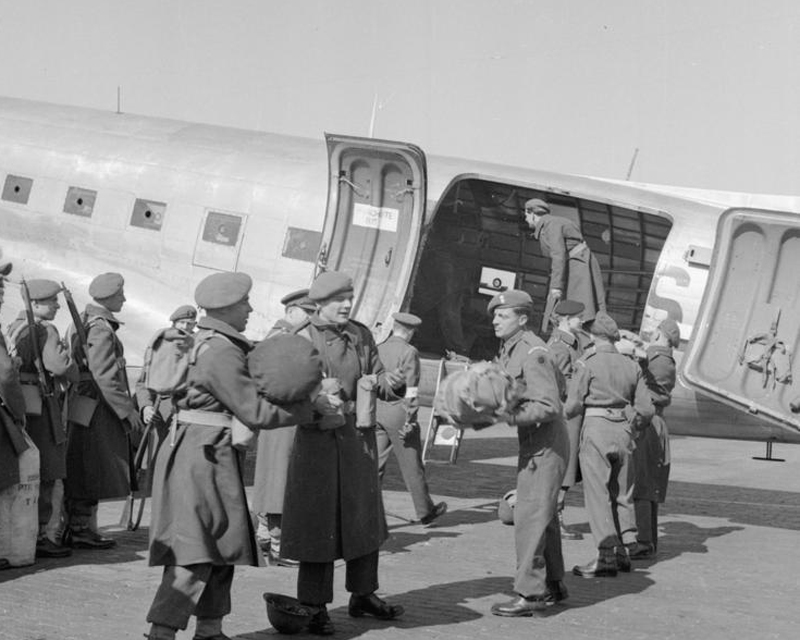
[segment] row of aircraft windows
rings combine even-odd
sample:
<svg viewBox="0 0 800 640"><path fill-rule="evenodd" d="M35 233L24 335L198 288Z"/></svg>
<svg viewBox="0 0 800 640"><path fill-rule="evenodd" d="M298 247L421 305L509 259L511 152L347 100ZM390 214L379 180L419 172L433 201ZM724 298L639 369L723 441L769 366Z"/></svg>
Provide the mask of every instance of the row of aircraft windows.
<svg viewBox="0 0 800 640"><path fill-rule="evenodd" d="M227 246L235 246L238 242L242 226L242 217L226 213L209 211L206 218L202 237L204 241ZM167 207L167 203L137 198L134 203L129 225L136 227L160 232L165 216ZM91 218L97 196L97 191L80 187L69 186L63 208L65 213L87 218ZM27 205L33 184L33 179L9 174L6 178L1 196L2 200Z"/></svg>

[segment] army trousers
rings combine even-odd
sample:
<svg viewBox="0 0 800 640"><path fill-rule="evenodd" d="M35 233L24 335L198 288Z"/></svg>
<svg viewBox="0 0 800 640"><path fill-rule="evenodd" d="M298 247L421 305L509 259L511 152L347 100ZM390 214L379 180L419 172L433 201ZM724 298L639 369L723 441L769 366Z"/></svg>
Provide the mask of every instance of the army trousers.
<svg viewBox="0 0 800 640"><path fill-rule="evenodd" d="M300 602L310 605L322 605L333 602L334 562L321 563L300 561L299 567L297 589L297 597ZM358 595L369 595L378 589L378 550L346 562L345 588L351 593Z"/></svg>
<svg viewBox="0 0 800 640"><path fill-rule="evenodd" d="M406 409L401 403L393 404L378 402L376 440L377 445L379 474L382 480L390 453L394 451L406 487L412 498L417 518L421 519L431 513L434 508L427 483L421 455L422 450L420 428L417 423L413 431L401 438L400 431L406 420Z"/></svg>
<svg viewBox="0 0 800 640"><path fill-rule="evenodd" d="M557 502L568 454L567 434L559 424L552 447L545 448L541 453L520 460L516 489L517 497L514 509L514 526L516 557L517 564L513 589L521 595L528 597L545 595L548 581L560 581L564 575L564 565L561 538L557 517ZM556 424L549 427L556 430Z"/></svg>
<svg viewBox="0 0 800 640"><path fill-rule="evenodd" d="M636 520L633 499L635 473L633 458L634 442L630 425L625 421L614 421L598 416L587 416L584 421L581 439L579 457L583 481L585 505L588 513L591 531L598 549L605 550L636 541Z"/></svg>
<svg viewBox="0 0 800 640"><path fill-rule="evenodd" d="M234 571L234 565L213 565L208 562L185 566L165 565L161 582L147 616L147 622L176 629L186 629L191 615L201 618L221 618L231 612L231 598L230 594Z"/></svg>

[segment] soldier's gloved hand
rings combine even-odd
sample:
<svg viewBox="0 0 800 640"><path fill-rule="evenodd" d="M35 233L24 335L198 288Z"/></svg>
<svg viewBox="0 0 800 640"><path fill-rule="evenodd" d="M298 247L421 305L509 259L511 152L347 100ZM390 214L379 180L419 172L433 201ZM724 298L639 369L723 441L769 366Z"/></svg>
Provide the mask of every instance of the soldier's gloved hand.
<svg viewBox="0 0 800 640"><path fill-rule="evenodd" d="M338 396L332 395L325 393L319 393L313 401L314 410L322 416L334 415L340 412L343 402Z"/></svg>
<svg viewBox="0 0 800 640"><path fill-rule="evenodd" d="M405 384L405 379L400 371L394 370L396 371L389 371L385 372L386 380L393 390L402 388Z"/></svg>
<svg viewBox="0 0 800 640"><path fill-rule="evenodd" d="M156 413L155 407L151 406L145 406L142 410L142 418L145 425L149 426L151 423Z"/></svg>
<svg viewBox="0 0 800 640"><path fill-rule="evenodd" d="M563 295L563 293L561 289L554 288L550 290L550 297L557 301L561 299Z"/></svg>

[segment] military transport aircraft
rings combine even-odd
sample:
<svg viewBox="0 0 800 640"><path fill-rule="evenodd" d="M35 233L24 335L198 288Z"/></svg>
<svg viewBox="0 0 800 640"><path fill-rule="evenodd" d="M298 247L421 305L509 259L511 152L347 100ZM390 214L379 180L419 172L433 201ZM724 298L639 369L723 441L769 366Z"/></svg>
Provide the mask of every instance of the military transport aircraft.
<svg viewBox="0 0 800 640"><path fill-rule="evenodd" d="M531 292L540 315L548 287L549 263L521 224L524 201L535 196L549 201L552 213L576 220L600 262L608 294L608 309L622 327L647 337L664 317L672 317L681 325L680 381L667 415L673 434L800 443L800 372L791 359L800 331L800 214L800 199L686 190L538 171L426 154L413 144L336 135L317 140L10 99L0 99L0 245L18 276L64 280L80 304L88 301L87 285L96 274L115 270L125 274L128 302L120 315L129 361L140 362L146 341L177 305L192 302L194 286L207 274L223 269L251 273L255 282L249 336L259 338L281 314L279 299L289 291L309 284L318 269L339 269L353 275L356 284L355 317L383 336L390 313L409 309L426 320L417 342L426 358L438 362L448 348L475 359L491 357L496 347L485 308L490 295L512 286ZM20 306L17 295L6 294L5 323ZM65 327L69 316L63 310L58 322Z"/></svg>

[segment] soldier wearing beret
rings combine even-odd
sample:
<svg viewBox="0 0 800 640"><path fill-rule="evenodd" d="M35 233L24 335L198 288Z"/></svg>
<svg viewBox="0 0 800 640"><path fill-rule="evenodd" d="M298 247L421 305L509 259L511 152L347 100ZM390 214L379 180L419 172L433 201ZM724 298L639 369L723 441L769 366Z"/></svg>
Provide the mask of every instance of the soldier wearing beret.
<svg viewBox="0 0 800 640"><path fill-rule="evenodd" d="M18 457L30 447L25 436L25 401L16 364L9 354L3 333L0 331L0 492L19 484L20 480ZM12 271L12 263L0 261L0 309L3 305L5 290L5 278ZM6 558L0 558L0 571L11 566Z"/></svg>
<svg viewBox="0 0 800 640"><path fill-rule="evenodd" d="M40 458L39 529L36 550L36 557L63 557L71 555L71 549L60 544L63 503L63 480L66 475L66 436L60 410L53 417L43 403L38 403L38 408L26 416L27 431L39 450ZM62 287L52 280L33 279L26 282L35 324L36 342L48 392L54 395L58 408L62 408L68 383L77 381L78 370L52 321L60 308L57 297ZM20 363L20 378L22 383L30 388L32 393L41 398L37 368L37 359L25 309L9 326L9 338L14 352Z"/></svg>
<svg viewBox="0 0 800 640"><path fill-rule="evenodd" d="M410 344L416 330L421 323L421 319L413 314L398 312L393 315L393 326L391 335L378 346L379 357L387 370L402 372L406 387L405 398L387 401L378 400L376 437L377 441L379 475L382 480L390 452L395 451L405 485L411 496L419 522L427 525L446 512L448 505L444 502L434 503L430 495L421 454L422 450L420 428L417 417L418 409L417 395L420 378L420 359L417 349Z"/></svg>
<svg viewBox="0 0 800 640"><path fill-rule="evenodd" d="M257 452L253 491L253 509L259 520L258 536L260 544L265 550L269 563L274 566L297 567L298 561L281 556L281 535L284 498L289 460L293 449L296 425L282 429L261 431L258 437ZM279 319L272 328L266 339L279 335L285 335L293 332L295 328L304 323L315 309L315 305L308 297L308 288L289 293L280 300L284 308L284 317Z"/></svg>
<svg viewBox="0 0 800 640"><path fill-rule="evenodd" d="M222 620L231 610L230 592L235 565L263 565L263 559L258 549L242 482L240 454L232 445L232 426L236 420L251 430L275 428L312 420L312 405L309 400L287 407L277 407L259 394L247 368L247 356L252 344L242 335L252 308L248 299L253 280L244 273L214 273L197 284L194 301L206 312L200 320L187 376L187 390L177 401L178 413L166 440L159 449L155 461L149 562L151 566L164 566L162 581L146 618L151 625L148 640L173 640L178 629L186 629L191 614L197 617L195 639L224 640Z"/></svg>
<svg viewBox="0 0 800 640"><path fill-rule="evenodd" d="M73 547L91 549L108 549L115 545L115 540L100 535L95 529L98 500L128 496L130 489L130 433L141 433L143 426L128 386L123 346L116 334L121 323L114 314L119 312L125 303L124 280L119 273L103 273L90 282L89 293L94 302L87 305L81 317L87 341L88 361L74 327L70 329L72 358L79 364L80 372L77 394L94 406L90 417L70 414L65 490L68 518L65 541ZM68 402L76 403L74 395Z"/></svg>
<svg viewBox="0 0 800 640"><path fill-rule="evenodd" d="M598 262L586 243L578 226L571 219L550 215L549 205L541 199L535 198L525 202L525 221L539 242L543 255L551 259L550 290L548 297L548 307L545 312L546 320L549 320L550 311L555 303L564 298L580 302L585 306L582 315L583 322L587 322L593 319L598 310L606 311L605 292L602 276Z"/></svg>
<svg viewBox="0 0 800 640"><path fill-rule="evenodd" d="M338 398L344 415L335 428L321 428L321 424L300 422L289 467L284 509L282 550L286 556L300 561L298 577L298 600L316 609L308 630L321 636L335 632L325 605L333 600L334 561L342 557L346 562L346 588L351 594L348 611L353 618L368 615L384 620L394 619L403 613L403 607L388 604L375 594L378 587L378 551L387 534L378 474L375 428L356 428L355 407L359 378L373 376L378 397L385 400L403 398L405 382L400 374L385 371L371 332L366 326L350 319L353 303L353 284L350 277L340 272L322 272L312 284L308 296L317 304L317 311L297 333L310 339L322 357L328 384L338 386Z"/></svg>
<svg viewBox="0 0 800 640"><path fill-rule="evenodd" d="M635 560L649 558L657 552L658 504L665 502L670 468L669 436L663 410L671 403L671 394L676 382L676 367L672 351L680 344L680 328L674 320L667 318L660 323L651 342L646 350L645 359L641 362L647 387L653 403L655 414L650 423L641 433L637 441L634 456L636 475L634 494L634 503L637 527L637 543L630 548L630 557Z"/></svg>
<svg viewBox="0 0 800 640"><path fill-rule="evenodd" d="M514 523L516 556L515 599L492 606L492 613L501 616L534 616L550 604L566 599L568 593L563 582L564 566L557 514L558 492L565 472L569 446L562 410L561 395L564 382L545 343L527 327L533 308L531 297L524 291L509 290L495 296L487 307L492 316L495 335L503 342L497 360L512 377L524 386L523 401L506 419L508 425L517 428L519 446Z"/></svg>
<svg viewBox="0 0 800 640"><path fill-rule="evenodd" d="M653 416L653 407L641 370L637 364L617 351L614 344L620 335L616 323L606 312L599 312L588 328L594 339L594 347L580 359L570 385L565 410L567 418L583 415L583 425L579 455L586 507L592 533L599 553L589 564L573 567L573 574L584 577L613 577L620 571L630 571L629 546L636 542L636 522L633 504L634 476L633 454L635 431L644 427Z"/></svg>
<svg viewBox="0 0 800 640"><path fill-rule="evenodd" d="M144 424L155 429L159 443L164 440L174 409L172 398L170 394L159 393L148 387L154 349L159 350L167 343L173 342L177 343L188 344L187 340L191 340L197 321L197 309L192 305L180 305L169 317L171 326L158 330L150 340L146 349L141 370L135 386L135 394L141 417Z"/></svg>
<svg viewBox="0 0 800 640"><path fill-rule="evenodd" d="M584 307L582 303L568 299L559 301L554 308L555 327L550 336L547 345L551 352L554 362L568 383L572 379L576 364L584 351L578 335L582 322L581 317ZM583 538L582 533L564 524L563 515L566 492L577 482L579 441L582 419L579 415L565 421L569 442L569 455L567 467L558 497L558 520L562 539L579 540ZM562 402L566 401L566 385L562 397Z"/></svg>

